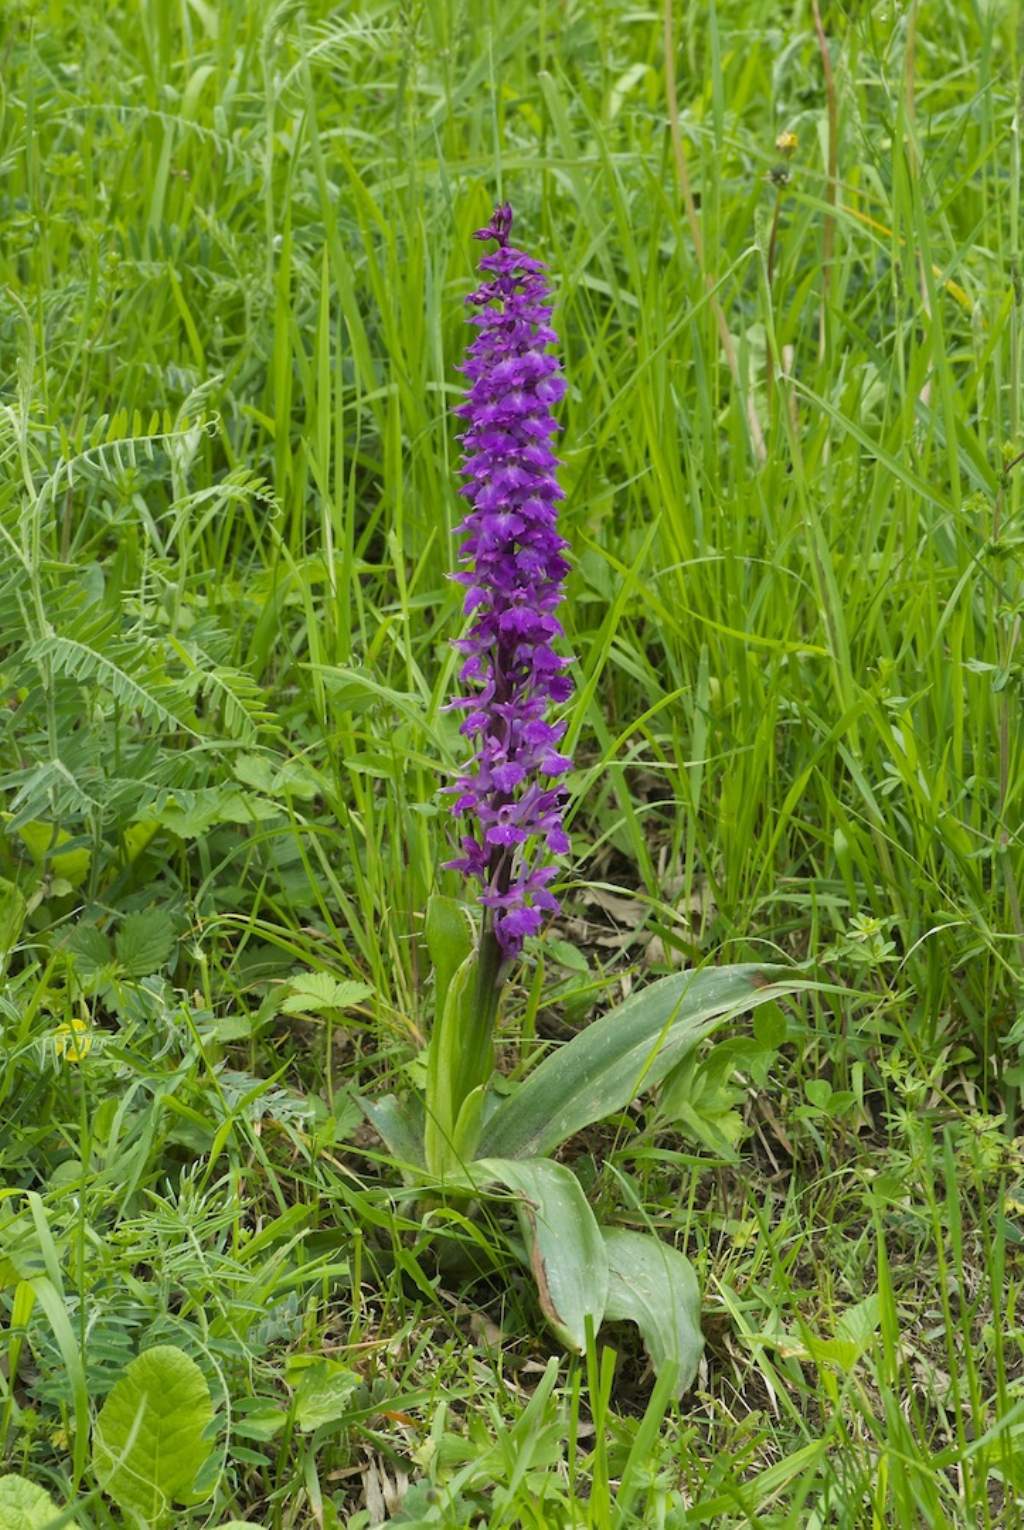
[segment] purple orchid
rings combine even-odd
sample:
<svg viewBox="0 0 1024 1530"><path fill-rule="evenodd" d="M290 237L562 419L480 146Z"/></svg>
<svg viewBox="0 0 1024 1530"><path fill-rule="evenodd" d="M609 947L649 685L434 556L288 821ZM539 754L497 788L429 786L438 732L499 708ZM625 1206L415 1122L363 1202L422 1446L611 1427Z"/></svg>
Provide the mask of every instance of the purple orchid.
<svg viewBox="0 0 1024 1530"><path fill-rule="evenodd" d="M559 428L550 410L566 391L558 360L546 349L558 339L551 325L550 294L542 263L508 244L513 212L506 202L473 237L497 242L498 248L480 259L485 278L466 300L477 310L468 321L478 329L462 369L469 383L465 401L454 411L467 421L462 472L468 480L460 491L473 506L459 529L466 533L460 556L470 566L452 577L466 587L464 610L473 623L456 647L466 656L459 677L471 691L450 704L465 713L460 732L475 743L475 754L453 786L455 814L471 820L460 858L447 864L482 882L481 901L493 919L493 933L504 962L518 955L525 937L541 928L543 914L560 908L549 886L557 872L543 857L570 849L562 821L566 792L555 783L573 764L558 748L566 723L545 720L548 702L564 702L573 692L565 658L551 644L564 633L556 614L569 565L563 555L568 543L557 533L557 501L564 495L554 474L559 462L550 445Z"/></svg>

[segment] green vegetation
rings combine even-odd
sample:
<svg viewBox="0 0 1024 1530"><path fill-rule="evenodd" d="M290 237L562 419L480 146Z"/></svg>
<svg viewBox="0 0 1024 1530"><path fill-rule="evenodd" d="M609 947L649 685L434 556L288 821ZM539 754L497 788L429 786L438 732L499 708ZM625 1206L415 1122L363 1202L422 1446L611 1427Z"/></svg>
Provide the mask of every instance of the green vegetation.
<svg viewBox="0 0 1024 1530"><path fill-rule="evenodd" d="M1018 14L1006 3L813 7L534 1L6 0L0 37L0 1527L226 1526L434 1526L1013 1527L1024 1521L1024 1144L1016 1123L1024 1060L1022 284ZM644 984L698 964L781 963L818 985L721 1027L649 1096L561 1149L602 1223L674 1244L699 1276L705 1346L693 1388L677 1402L628 1324L609 1323L577 1359L542 1325L507 1194L475 1209L406 1195L358 1097L423 1087L434 990L423 923L431 891L460 897L440 780L462 756L450 695L459 620L455 402L477 228L500 195L516 204L518 236L550 264L570 393L559 408L573 567L564 619L576 663L566 915L529 946L503 1006L502 1071L523 1070Z"/></svg>

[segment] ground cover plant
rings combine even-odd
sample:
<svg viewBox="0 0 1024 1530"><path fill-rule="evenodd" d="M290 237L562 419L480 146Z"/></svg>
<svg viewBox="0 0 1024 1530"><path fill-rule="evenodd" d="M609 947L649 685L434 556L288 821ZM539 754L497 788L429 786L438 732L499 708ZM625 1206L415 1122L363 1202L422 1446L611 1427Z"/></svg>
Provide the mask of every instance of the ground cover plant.
<svg viewBox="0 0 1024 1530"><path fill-rule="evenodd" d="M1021 1521L1023 1154L1021 1150L1021 492L1020 38L1015 7L552 3L309 4L10 0L0 16L0 813L0 1525L513 1526L1013 1526ZM617 1307L567 1346L541 1315L514 1190L460 1197L406 1178L376 1108L437 1087L438 934L480 911L453 858L450 796L468 749L453 711L463 636L457 422L477 229L508 199L519 243L547 264L566 395L555 401L568 569L559 614L574 693L561 702L565 832L552 909L509 968L494 1034L503 1102L641 994L731 967L784 969L793 990L724 1020L651 1088L548 1145L599 1224L687 1259L697 1277L703 1350L684 1394Z"/></svg>

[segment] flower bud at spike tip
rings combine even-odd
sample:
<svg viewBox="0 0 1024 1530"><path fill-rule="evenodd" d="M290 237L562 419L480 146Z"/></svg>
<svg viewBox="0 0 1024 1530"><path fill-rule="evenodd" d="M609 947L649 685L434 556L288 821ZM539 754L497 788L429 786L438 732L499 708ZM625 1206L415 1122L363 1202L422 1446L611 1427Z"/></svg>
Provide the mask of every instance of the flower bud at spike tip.
<svg viewBox="0 0 1024 1530"><path fill-rule="evenodd" d="M460 570L452 577L465 587L464 611L471 625L455 646L464 657L459 676L465 692L449 704L464 714L460 729L475 751L451 788L454 815L465 820L461 857L447 864L480 881L482 906L492 911L494 934L505 960L518 956L524 942L559 905L549 886L557 872L547 858L570 849L561 818L567 793L557 782L573 763L556 748L566 724L546 720L548 704L567 701L572 692L568 659L553 647L563 633L557 615L567 571L566 543L557 532L557 503L562 496L552 442L559 428L550 410L566 391L558 360L547 350L558 338L551 324L550 292L542 264L509 244L513 210L506 202L473 237L497 242L498 248L480 258L481 283L468 297L476 333L465 358L466 396L454 412L465 420L462 493L468 501Z"/></svg>

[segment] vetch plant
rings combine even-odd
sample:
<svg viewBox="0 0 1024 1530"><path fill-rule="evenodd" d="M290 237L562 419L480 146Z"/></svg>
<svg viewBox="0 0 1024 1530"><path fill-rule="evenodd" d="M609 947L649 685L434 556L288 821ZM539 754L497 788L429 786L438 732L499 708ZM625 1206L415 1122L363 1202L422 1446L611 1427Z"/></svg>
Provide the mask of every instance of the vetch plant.
<svg viewBox="0 0 1024 1530"><path fill-rule="evenodd" d="M571 698L570 659L557 646L563 634L557 613L569 564L556 520L561 491L552 441L559 428L552 412L566 389L554 346L549 287L541 263L509 243L513 212L505 203L475 237L497 243L480 261L482 280L468 298L477 332L466 357L467 393L455 412L465 421L463 567L452 576L463 586L468 632L459 640L461 693L452 703L473 754L451 791L461 834L460 854L450 863L478 885L479 930L455 900L434 895L427 909L426 936L434 968L434 1011L423 1096L401 1101L390 1095L365 1107L409 1181L451 1195L484 1195L493 1184L512 1192L544 1315L563 1342L579 1354L605 1317L636 1322L654 1363L681 1390L691 1383L702 1347L697 1279L684 1255L654 1237L599 1225L572 1169L548 1156L576 1133L628 1105L639 1093L669 1083L698 1042L723 1020L805 985L782 968L739 965L679 973L654 982L549 1054L508 1092L494 1089L494 1030L504 982L524 943L559 906L551 885L558 872L550 858L570 850L562 818L567 793L560 781L572 764L559 747L566 726L549 709Z"/></svg>

